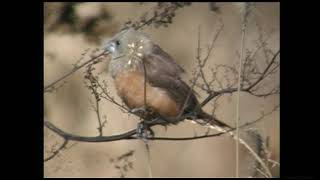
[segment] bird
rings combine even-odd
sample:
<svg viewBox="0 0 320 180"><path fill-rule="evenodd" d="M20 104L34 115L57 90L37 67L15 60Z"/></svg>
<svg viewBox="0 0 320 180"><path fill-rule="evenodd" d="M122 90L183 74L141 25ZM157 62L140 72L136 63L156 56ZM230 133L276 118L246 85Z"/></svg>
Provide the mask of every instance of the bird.
<svg viewBox="0 0 320 180"><path fill-rule="evenodd" d="M224 128L231 128L229 125L216 119L216 118L202 110L196 97L194 92L187 83L182 80L181 75L186 72L180 65L176 63L174 59L158 45L154 43L148 35L132 28L127 28L119 32L102 45L104 50L108 51L111 55L111 59L108 66L109 73L113 79L116 90L118 95L130 110L134 112L148 111L159 116L163 119L170 119L164 122L165 125L170 124L176 124L182 121L179 117L183 117L188 115L194 120L199 119L211 125L218 126Z"/></svg>

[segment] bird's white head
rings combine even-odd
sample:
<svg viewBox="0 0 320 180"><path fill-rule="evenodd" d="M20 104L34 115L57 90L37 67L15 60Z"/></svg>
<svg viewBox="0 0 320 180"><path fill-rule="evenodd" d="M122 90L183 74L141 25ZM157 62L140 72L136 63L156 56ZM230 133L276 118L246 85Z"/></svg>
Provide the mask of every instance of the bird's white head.
<svg viewBox="0 0 320 180"><path fill-rule="evenodd" d="M141 57L149 52L151 47L152 43L149 37L141 32L137 31L132 28L130 28L121 31L113 36L113 37L103 44L103 49L108 50L111 54L113 60L117 59L124 56L132 56L132 55Z"/></svg>

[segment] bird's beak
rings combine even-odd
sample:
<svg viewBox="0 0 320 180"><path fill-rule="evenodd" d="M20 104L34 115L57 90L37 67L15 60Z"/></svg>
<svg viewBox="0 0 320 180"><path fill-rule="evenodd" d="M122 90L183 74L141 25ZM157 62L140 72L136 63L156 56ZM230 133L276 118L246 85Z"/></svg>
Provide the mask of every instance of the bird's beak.
<svg viewBox="0 0 320 180"><path fill-rule="evenodd" d="M108 41L107 42L103 44L101 49L108 51L111 53L113 53L115 50L115 45L113 41L110 40Z"/></svg>
<svg viewBox="0 0 320 180"><path fill-rule="evenodd" d="M110 51L111 47L111 44L109 43L107 43L103 46L104 50L106 50Z"/></svg>

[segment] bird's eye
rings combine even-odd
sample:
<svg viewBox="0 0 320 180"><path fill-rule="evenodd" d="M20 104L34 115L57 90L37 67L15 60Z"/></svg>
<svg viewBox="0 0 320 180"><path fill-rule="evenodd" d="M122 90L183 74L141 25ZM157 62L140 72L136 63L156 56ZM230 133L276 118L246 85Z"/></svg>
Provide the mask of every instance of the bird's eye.
<svg viewBox="0 0 320 180"><path fill-rule="evenodd" d="M118 39L116 42L117 47L118 46L120 45L120 41Z"/></svg>

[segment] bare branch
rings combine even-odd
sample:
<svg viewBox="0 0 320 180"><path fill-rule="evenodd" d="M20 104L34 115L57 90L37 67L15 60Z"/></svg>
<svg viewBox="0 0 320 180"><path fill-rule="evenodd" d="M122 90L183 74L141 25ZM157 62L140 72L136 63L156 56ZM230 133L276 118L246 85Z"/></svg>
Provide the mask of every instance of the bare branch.
<svg viewBox="0 0 320 180"><path fill-rule="evenodd" d="M132 136L136 134L136 130L132 130L125 133L119 135L107 136L88 137L80 136L69 133L66 132L58 128L50 122L49 121L45 121L44 123L45 127L46 127L58 135L66 139L67 140L77 141L88 142L105 142L121 140L127 139L131 139L133 138Z"/></svg>
<svg viewBox="0 0 320 180"><path fill-rule="evenodd" d="M106 136L100 136L92 137L80 136L65 132L50 122L45 120L44 123L45 127L46 127L51 130L58 135L67 140L86 142L106 142L122 140L141 139L137 137L136 136L137 130L135 129L126 132L118 135ZM228 131L214 134L191 137L178 138L166 137L145 137L149 140L189 140L205 138L218 136L231 132L235 130L235 128L233 128L229 130ZM262 115L262 116L255 120L248 123L242 124L244 125L239 126L239 128L244 128L254 124L262 120L267 116L271 114L276 110L277 110L279 106L275 106L271 111ZM157 125L158 124L150 124L150 127ZM186 117L181 117L181 119L186 119Z"/></svg>
<svg viewBox="0 0 320 180"><path fill-rule="evenodd" d="M249 87L243 88L242 86L241 91L250 93L251 94L252 94L250 90L262 81L265 77L265 75L273 64L274 64L275 59L276 59L280 52L280 50L279 49L272 59L259 78L253 83ZM219 91L211 92L210 93L207 98L200 103L201 108L202 107L204 106L214 98L218 96L218 95L227 94L233 93L237 91L237 88L227 88Z"/></svg>
<svg viewBox="0 0 320 180"><path fill-rule="evenodd" d="M250 91L250 89L252 89L254 87L261 81L265 78L265 76L269 69L273 64L277 57L280 53L280 50L278 50L273 57L271 61L263 72L259 79L250 86L251 87L246 88L246 91Z"/></svg>

